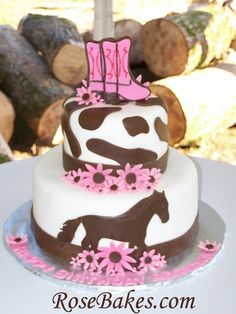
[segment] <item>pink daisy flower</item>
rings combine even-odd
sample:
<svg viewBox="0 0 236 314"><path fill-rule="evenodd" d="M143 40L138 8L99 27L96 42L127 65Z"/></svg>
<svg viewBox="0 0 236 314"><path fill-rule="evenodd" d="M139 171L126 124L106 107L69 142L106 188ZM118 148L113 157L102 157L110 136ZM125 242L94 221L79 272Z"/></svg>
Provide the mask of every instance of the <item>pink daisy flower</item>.
<svg viewBox="0 0 236 314"><path fill-rule="evenodd" d="M71 257L70 265L71 265L73 269L76 269L81 268L81 262L80 264L78 255L75 257Z"/></svg>
<svg viewBox="0 0 236 314"><path fill-rule="evenodd" d="M148 252L143 252L143 256L140 259L140 263L139 268L144 269L142 270L146 271L149 269L152 271L154 271L158 269L163 268L166 263L165 256L161 256L158 252L158 254L155 254L155 249L152 250Z"/></svg>
<svg viewBox="0 0 236 314"><path fill-rule="evenodd" d="M129 163L127 163L124 170L122 169L117 170L117 173L121 179L123 179L128 189L133 187L134 189L138 188L148 179L147 174L147 169L143 169L142 166L142 164L136 165L132 167Z"/></svg>
<svg viewBox="0 0 236 314"><path fill-rule="evenodd" d="M221 245L219 244L215 241L212 242L208 240L204 240L206 241L200 241L198 247L204 251L207 252L215 252L219 250Z"/></svg>
<svg viewBox="0 0 236 314"><path fill-rule="evenodd" d="M89 87L82 86L82 87L76 89L76 94L77 98L76 99L79 105L81 105L86 104L84 105L95 104L96 102L96 94L92 92L91 88Z"/></svg>
<svg viewBox="0 0 236 314"><path fill-rule="evenodd" d="M78 258L78 262L83 265L84 270L86 270L91 269L89 270L93 271L99 267L98 262L98 258L96 253L92 250L91 251L83 250L83 252L78 254L77 256Z"/></svg>
<svg viewBox="0 0 236 314"><path fill-rule="evenodd" d="M66 180L67 180L73 184L79 184L81 180L84 176L84 174L82 170L80 169L76 170L78 171L72 170L67 172L65 175Z"/></svg>
<svg viewBox="0 0 236 314"><path fill-rule="evenodd" d="M135 259L128 255L133 252L134 248L125 248L125 243L121 243L116 246L114 242L110 242L110 247L103 247L99 248L100 253L96 253L98 257L103 259L99 266L100 271L104 268L106 269L106 273L107 275L116 273L117 274L124 275L124 270L128 270L132 272L134 268L129 264L132 263L136 263Z"/></svg>
<svg viewBox="0 0 236 314"><path fill-rule="evenodd" d="M88 171L84 171L84 177L83 184L88 185L94 188L94 190L98 191L103 190L103 185L105 181L109 178L112 171L112 169L103 169L103 168L102 164L98 164L96 168L88 164L85 165Z"/></svg>
<svg viewBox="0 0 236 314"><path fill-rule="evenodd" d="M113 193L124 190L125 189L125 185L124 181L120 178L114 177L109 177L105 180L104 185L104 191L109 193Z"/></svg>
<svg viewBox="0 0 236 314"><path fill-rule="evenodd" d="M26 244L28 241L28 237L25 233L25 235L21 235L17 233L16 235L11 235L7 237L6 238L7 243L10 245L19 245Z"/></svg>
<svg viewBox="0 0 236 314"><path fill-rule="evenodd" d="M148 171L148 179L146 183L146 187L148 188L149 187L153 189L154 188L160 183L161 177L162 176L160 172L160 169L156 168L151 168L153 169L147 169Z"/></svg>

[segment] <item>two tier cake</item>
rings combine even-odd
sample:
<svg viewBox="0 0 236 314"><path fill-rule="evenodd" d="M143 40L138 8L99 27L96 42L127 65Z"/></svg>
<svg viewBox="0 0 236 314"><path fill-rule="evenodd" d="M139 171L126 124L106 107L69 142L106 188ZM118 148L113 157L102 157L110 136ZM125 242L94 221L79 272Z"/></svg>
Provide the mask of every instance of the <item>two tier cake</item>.
<svg viewBox="0 0 236 314"><path fill-rule="evenodd" d="M62 119L62 127L64 135L64 145L54 148L38 160L33 175L33 205L31 218L34 235L39 246L50 254L68 262L80 254L85 254L89 265L94 257L97 253L96 263L92 266L108 273L116 271L131 271L133 267L141 268L146 257L146 264L152 256L163 255L167 259L185 252L194 242L198 229L198 182L196 168L191 160L174 149L168 147L168 113L164 102L158 97L152 96L146 84L141 84L141 78L133 78L129 69L128 58L131 43L129 38L125 37L118 40L106 39L99 42L90 41L85 45L89 67L89 77L77 90L77 94L66 100L63 106Z"/></svg>

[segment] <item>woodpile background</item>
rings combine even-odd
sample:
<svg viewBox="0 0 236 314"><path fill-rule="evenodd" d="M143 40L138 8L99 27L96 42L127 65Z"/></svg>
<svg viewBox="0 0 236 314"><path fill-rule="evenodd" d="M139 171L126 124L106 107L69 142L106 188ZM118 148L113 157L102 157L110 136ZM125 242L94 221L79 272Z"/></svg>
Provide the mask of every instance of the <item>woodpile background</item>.
<svg viewBox="0 0 236 314"><path fill-rule="evenodd" d="M184 6L178 11L173 1L162 1L162 6L154 9L152 13L153 19L148 21L143 19L135 20L130 12L129 17L115 22L115 37L130 36L133 42L130 58L132 71L135 77L142 75L142 81L150 81L153 94L161 96L168 105L170 144L176 147L186 147L197 146L201 140L225 131L236 124L236 12L224 1L210 1L186 0L189 6ZM38 148L42 145L52 146L61 142L62 136L59 129L61 108L63 101L72 94L75 88L87 74L87 63L84 48L84 41L92 38L92 31L79 32L75 23L69 19L49 15L27 14L20 20L16 29L6 25L0 25L0 146L7 148L7 154L12 159L11 148L16 149L25 143L30 147L30 154L35 155L39 153ZM132 1L124 5L126 10ZM146 8L141 9L144 17Z"/></svg>

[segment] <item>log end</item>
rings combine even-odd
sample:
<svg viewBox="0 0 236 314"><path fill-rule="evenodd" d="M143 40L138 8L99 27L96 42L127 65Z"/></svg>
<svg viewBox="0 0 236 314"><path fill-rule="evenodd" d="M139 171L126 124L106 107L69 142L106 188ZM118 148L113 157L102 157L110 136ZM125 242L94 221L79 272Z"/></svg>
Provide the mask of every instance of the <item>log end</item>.
<svg viewBox="0 0 236 314"><path fill-rule="evenodd" d="M51 143L61 122L62 104L66 98L64 98L56 101L48 107L47 108L39 120L36 117L35 119L31 121L31 127L37 135L40 141L42 141L46 143Z"/></svg>
<svg viewBox="0 0 236 314"><path fill-rule="evenodd" d="M169 89L165 86L161 85L151 85L151 90L153 94L160 97L164 100L167 105L168 115L169 139L169 143L172 147L173 146L178 143L184 138L186 130L187 125L186 124L186 118L183 111L180 103L178 99L174 93Z"/></svg>
<svg viewBox="0 0 236 314"><path fill-rule="evenodd" d="M188 59L188 48L185 37L179 28L171 21L167 19L162 18L162 19L153 20L146 23L143 27L141 33L144 60L152 72L161 77L165 77L169 76L178 75L184 72Z"/></svg>
<svg viewBox="0 0 236 314"><path fill-rule="evenodd" d="M82 80L87 77L88 73L87 61L85 53L85 49L79 45L75 43L76 44L65 44L57 53L53 61L52 66L52 71L56 78L62 82L68 85L74 86L79 84Z"/></svg>
<svg viewBox="0 0 236 314"><path fill-rule="evenodd" d="M15 112L12 104L8 97L6 96L0 91L0 131L7 142L11 139L13 133L14 127L15 116Z"/></svg>

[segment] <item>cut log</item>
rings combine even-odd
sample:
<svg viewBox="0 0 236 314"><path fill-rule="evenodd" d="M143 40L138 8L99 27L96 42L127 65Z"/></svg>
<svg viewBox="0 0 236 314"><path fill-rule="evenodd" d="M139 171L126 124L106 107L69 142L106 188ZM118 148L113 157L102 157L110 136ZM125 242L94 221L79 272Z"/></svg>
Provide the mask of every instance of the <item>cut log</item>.
<svg viewBox="0 0 236 314"><path fill-rule="evenodd" d="M66 84L71 85L76 85L87 76L87 63L84 46L83 38L79 33L75 24L70 20L53 16L46 16L35 14L29 14L21 20L18 26L18 29L22 34L37 50L41 52L50 69L57 79Z"/></svg>
<svg viewBox="0 0 236 314"><path fill-rule="evenodd" d="M1 89L9 96L12 101L16 111L36 133L41 140L51 140L60 122L60 116L62 103L66 97L73 93L72 89L60 83L51 76L46 65L31 45L19 33L9 26L1 25L0 28L0 71L4 74L4 78L1 83Z"/></svg>
<svg viewBox="0 0 236 314"><path fill-rule="evenodd" d="M13 155L13 154L9 146L3 136L1 132L0 133L0 163L1 163L12 160L14 158Z"/></svg>
<svg viewBox="0 0 236 314"><path fill-rule="evenodd" d="M141 63L141 64L134 66L131 67L131 70L134 77L137 78L140 74L142 77L142 78L141 82L143 83L148 82L152 82L157 80L161 78L155 75L155 74L151 72L145 63Z"/></svg>
<svg viewBox="0 0 236 314"><path fill-rule="evenodd" d="M129 36L132 40L132 44L129 57L130 63L131 64L138 64L142 62L143 61L143 57L141 43L141 38L140 33L142 28L142 24L134 20L130 19L125 19L115 22L115 37L118 38L125 36Z"/></svg>
<svg viewBox="0 0 236 314"><path fill-rule="evenodd" d="M231 46L230 47L236 51L236 38L234 38L231 43Z"/></svg>
<svg viewBox="0 0 236 314"><path fill-rule="evenodd" d="M0 91L0 131L7 142L9 142L13 133L14 127L15 113L14 108L11 102L7 96Z"/></svg>
<svg viewBox="0 0 236 314"><path fill-rule="evenodd" d="M151 89L154 94L163 98L166 102L168 107L169 121L169 133L170 145L178 144L179 146L192 144L197 142L206 135L215 134L222 131L236 123L236 116L236 64L223 63L213 67L197 70L186 75L170 77L163 79L152 84Z"/></svg>
<svg viewBox="0 0 236 314"><path fill-rule="evenodd" d="M218 5L212 4L200 9L202 11L191 11L181 14L173 14L164 18L150 21L144 25L141 32L144 60L147 64L152 72L159 76L164 77L186 73L191 71L198 67L203 67L208 66L213 59L219 59L222 55L230 46L230 44L235 35L235 30L232 22L236 17L235 13L228 7L222 7Z"/></svg>

